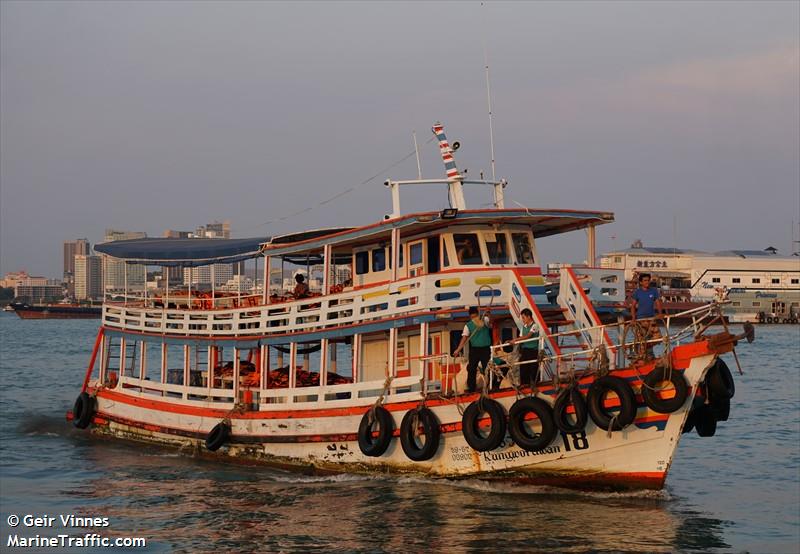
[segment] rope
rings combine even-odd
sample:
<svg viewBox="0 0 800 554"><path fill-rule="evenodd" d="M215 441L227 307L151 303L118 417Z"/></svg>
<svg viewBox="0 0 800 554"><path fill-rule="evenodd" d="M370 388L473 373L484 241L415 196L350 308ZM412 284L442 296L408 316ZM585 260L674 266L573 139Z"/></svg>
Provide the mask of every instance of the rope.
<svg viewBox="0 0 800 554"><path fill-rule="evenodd" d="M609 422L608 428L607 431L607 438L611 439L612 435L612 429L618 417L618 414L614 414L614 415Z"/></svg>
<svg viewBox="0 0 800 554"><path fill-rule="evenodd" d="M383 388L381 393L369 410L368 423L371 426L375 419L375 412L378 407L382 406L391 383L394 377L388 374L384 382Z"/></svg>

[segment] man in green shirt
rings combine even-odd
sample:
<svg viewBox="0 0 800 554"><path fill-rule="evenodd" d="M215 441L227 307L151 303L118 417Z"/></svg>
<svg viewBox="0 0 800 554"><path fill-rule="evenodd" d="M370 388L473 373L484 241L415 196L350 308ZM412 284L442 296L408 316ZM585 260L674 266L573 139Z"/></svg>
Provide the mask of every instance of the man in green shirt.
<svg viewBox="0 0 800 554"><path fill-rule="evenodd" d="M522 325L519 326L519 337L510 341L513 343L520 343L520 385L530 385L538 382L538 367L539 329L533 318L531 309L525 308L521 312Z"/></svg>
<svg viewBox="0 0 800 554"><path fill-rule="evenodd" d="M479 317L478 307L469 307L469 313L470 319L463 329L461 341L453 353L454 356L458 356L468 341L470 346L469 353L469 359L467 367L467 393L473 393L477 387L477 370L479 363L481 367L481 372L485 373L490 358L492 341L491 324L489 316Z"/></svg>

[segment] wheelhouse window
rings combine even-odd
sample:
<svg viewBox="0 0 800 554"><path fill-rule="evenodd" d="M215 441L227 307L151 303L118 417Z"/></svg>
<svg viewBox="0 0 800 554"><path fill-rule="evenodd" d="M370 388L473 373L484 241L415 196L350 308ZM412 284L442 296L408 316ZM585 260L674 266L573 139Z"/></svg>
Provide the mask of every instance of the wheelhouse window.
<svg viewBox="0 0 800 554"><path fill-rule="evenodd" d="M380 248L372 250L372 272L380 272L386 270L386 252L384 248Z"/></svg>
<svg viewBox="0 0 800 554"><path fill-rule="evenodd" d="M509 256L509 249L507 239L505 233L487 233L485 237L488 255L491 264L506 264L510 263Z"/></svg>
<svg viewBox="0 0 800 554"><path fill-rule="evenodd" d="M534 259L533 253L528 233L512 233L512 239L517 260L518 263L523 264L533 264L535 260Z"/></svg>
<svg viewBox="0 0 800 554"><path fill-rule="evenodd" d="M359 252L355 254L355 270L357 275L361 275L365 274L369 272L369 252Z"/></svg>
<svg viewBox="0 0 800 554"><path fill-rule="evenodd" d="M458 258L459 265L479 265L483 263L478 238L475 233L465 233L461 234L454 234L454 241Z"/></svg>
<svg viewBox="0 0 800 554"><path fill-rule="evenodd" d="M409 249L409 261L410 265L415 266L421 264L423 261L423 245L420 241L419 243L412 244Z"/></svg>

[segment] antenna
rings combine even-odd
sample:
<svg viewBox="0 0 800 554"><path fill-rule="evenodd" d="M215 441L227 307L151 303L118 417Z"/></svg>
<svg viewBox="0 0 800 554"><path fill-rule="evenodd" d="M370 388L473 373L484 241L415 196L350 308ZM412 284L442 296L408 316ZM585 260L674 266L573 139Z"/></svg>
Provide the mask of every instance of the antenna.
<svg viewBox="0 0 800 554"><path fill-rule="evenodd" d="M488 54L486 42L485 29L484 30L484 34L482 39L484 55L487 98L488 115L490 136L490 155L491 163L492 181L496 181L495 163L495 159L493 139L493 118L491 102L490 85L490 72L488 58ZM481 7L485 6L483 2L481 2Z"/></svg>
<svg viewBox="0 0 800 554"><path fill-rule="evenodd" d="M416 134L415 131L412 131L412 135L414 144L414 147L416 155L416 159L418 171L418 179L422 179L421 167L420 162L419 150L416 138Z"/></svg>

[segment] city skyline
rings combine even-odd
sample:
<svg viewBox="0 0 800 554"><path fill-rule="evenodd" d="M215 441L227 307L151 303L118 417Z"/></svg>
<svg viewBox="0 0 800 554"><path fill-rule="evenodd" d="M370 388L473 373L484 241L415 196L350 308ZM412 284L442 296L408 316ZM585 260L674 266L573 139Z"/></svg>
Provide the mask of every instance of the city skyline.
<svg viewBox="0 0 800 554"><path fill-rule="evenodd" d="M450 139L462 143L455 162L471 176L491 175L484 53L490 68L497 177L508 178L507 204L543 208L598 209L616 213L616 223L597 229L599 253L641 240L648 245L708 250L776 248L789 255L800 224L800 107L800 4L776 2L609 3L365 4L283 4L3 2L0 20L0 108L3 124L0 133L0 273L23 269L57 277L61 240L84 236L96 244L106 227L140 229L155 237L165 228L194 229L198 221L230 220L234 237L266 236L323 227L377 222L391 209L383 179L417 177L411 132L417 131L423 177L441 178L445 173L428 129L440 119ZM585 257L579 236L543 240L539 247L545 261L579 262ZM446 207L446 194L435 190L403 197L404 211ZM415 40L385 40L385 28L403 25ZM466 191L473 208L489 202L481 190ZM440 39L443 21L459 30L459 38ZM311 39L288 50L300 28Z"/></svg>

